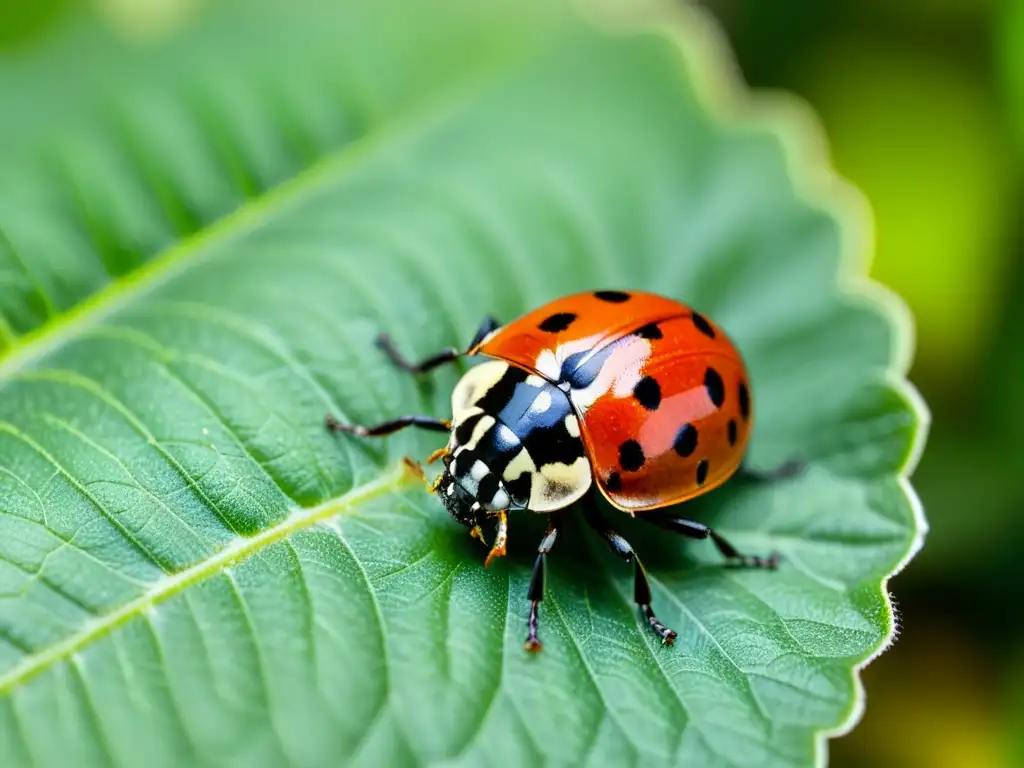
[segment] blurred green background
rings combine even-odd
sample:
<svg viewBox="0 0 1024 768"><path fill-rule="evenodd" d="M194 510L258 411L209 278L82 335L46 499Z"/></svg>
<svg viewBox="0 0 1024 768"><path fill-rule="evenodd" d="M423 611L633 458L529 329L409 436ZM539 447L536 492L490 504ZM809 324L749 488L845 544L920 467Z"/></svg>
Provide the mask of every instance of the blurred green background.
<svg viewBox="0 0 1024 768"><path fill-rule="evenodd" d="M746 80L756 87L793 91L809 101L825 126L836 168L866 193L875 212L876 250L871 273L906 298L918 322L918 349L912 377L933 410L932 435L914 480L932 525L925 549L890 586L897 596L902 628L900 640L864 672L868 709L856 731L831 745L833 766L956 767L1024 765L1024 613L1020 606L1024 541L1024 347L1024 226L1019 215L1024 199L1024 0L704 0L702 4L722 23ZM92 0L114 22L139 35L156 35L173 26L204 0ZM74 0L0 0L0 48L19 46L45 30Z"/></svg>
<svg viewBox="0 0 1024 768"><path fill-rule="evenodd" d="M924 503L931 529L922 553L892 583L903 625L899 641L864 672L868 706L859 728L832 747L833 766L970 767L1024 765L1024 612L1021 608L1024 534L1024 222L1019 215L1024 202L1024 0L705 0L704 4L724 26L744 76L752 86L796 92L810 102L825 128L837 170L866 193L874 210L876 249L871 274L906 298L917 321L917 354L911 377L931 407L934 425L914 483Z"/></svg>

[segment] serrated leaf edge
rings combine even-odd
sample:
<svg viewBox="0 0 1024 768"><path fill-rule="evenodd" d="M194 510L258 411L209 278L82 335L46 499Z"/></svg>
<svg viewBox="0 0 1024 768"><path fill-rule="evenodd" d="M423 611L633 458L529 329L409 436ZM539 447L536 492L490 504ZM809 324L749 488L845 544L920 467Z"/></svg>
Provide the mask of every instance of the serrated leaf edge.
<svg viewBox="0 0 1024 768"><path fill-rule="evenodd" d="M781 141L789 174L796 192L810 205L824 211L839 224L842 240L841 262L837 286L839 294L864 299L891 322L896 343L883 380L901 396L915 415L917 424L913 444L896 479L914 518L914 536L904 556L879 586L889 622L889 631L874 650L851 669L854 695L847 717L834 727L816 731L815 766L827 765L827 740L849 733L859 722L866 708L866 695L860 673L868 664L891 647L897 636L899 620L887 583L902 571L922 547L928 528L923 506L909 479L923 451L931 421L930 411L917 389L907 379L916 343L916 332L910 309L896 293L867 276L874 253L875 234L871 207L864 193L832 168L825 129L808 103L793 93L752 89L746 84L722 28L708 11L688 4L646 0L646 6L617 7L618 0L575 0L583 15L607 31L649 32L669 39L689 67L686 73L707 113L722 126L735 131L772 133Z"/></svg>

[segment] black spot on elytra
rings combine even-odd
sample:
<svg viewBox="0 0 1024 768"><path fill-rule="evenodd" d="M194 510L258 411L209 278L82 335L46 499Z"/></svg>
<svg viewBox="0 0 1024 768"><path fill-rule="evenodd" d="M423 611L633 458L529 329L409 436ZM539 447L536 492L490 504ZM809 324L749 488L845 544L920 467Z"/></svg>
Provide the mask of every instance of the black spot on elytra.
<svg viewBox="0 0 1024 768"><path fill-rule="evenodd" d="M707 478L709 467L708 460L703 459L697 464L696 475L696 479L698 486L703 486Z"/></svg>
<svg viewBox="0 0 1024 768"><path fill-rule="evenodd" d="M627 301L631 298L630 294L625 292L608 290L604 290L594 292L594 296L600 300L612 303L623 303Z"/></svg>
<svg viewBox="0 0 1024 768"><path fill-rule="evenodd" d="M526 505L529 501L532 488L532 473L528 471L524 471L515 479L510 481L506 480L504 484L506 489L512 498L519 504Z"/></svg>
<svg viewBox="0 0 1024 768"><path fill-rule="evenodd" d="M614 492L620 491L622 487L621 476L618 472L613 471L608 476L605 483L607 490Z"/></svg>
<svg viewBox="0 0 1024 768"><path fill-rule="evenodd" d="M728 423L728 439L731 446L735 446L737 439L737 426L736 421L731 419Z"/></svg>
<svg viewBox="0 0 1024 768"><path fill-rule="evenodd" d="M708 367L705 373L704 382L709 397L716 408L720 408L724 402L725 394L724 383L719 373L713 368Z"/></svg>
<svg viewBox="0 0 1024 768"><path fill-rule="evenodd" d="M709 338L714 339L716 335L714 330L707 319L695 310L692 314L692 320L698 331Z"/></svg>
<svg viewBox="0 0 1024 768"><path fill-rule="evenodd" d="M539 325L540 330L551 333L557 333L565 330L576 320L577 316L573 313L557 313L548 317L543 321Z"/></svg>
<svg viewBox="0 0 1024 768"><path fill-rule="evenodd" d="M738 391L739 403L741 414L744 420L748 420L750 415L750 401L748 388L745 382L740 382Z"/></svg>
<svg viewBox="0 0 1024 768"><path fill-rule="evenodd" d="M657 410L661 402L661 391L657 380L649 376L644 376L636 385L633 391L634 398L645 408L650 411Z"/></svg>
<svg viewBox="0 0 1024 768"><path fill-rule="evenodd" d="M498 491L499 487L499 482L496 476L492 473L487 473L480 481L477 494L479 500L484 503L490 502L494 497Z"/></svg>
<svg viewBox="0 0 1024 768"><path fill-rule="evenodd" d="M696 448L698 440L698 433L695 427L691 424L685 424L678 433L674 442L673 447L676 453L682 457L687 457L691 455Z"/></svg>
<svg viewBox="0 0 1024 768"><path fill-rule="evenodd" d="M640 444L634 440L628 440L619 445L619 457L620 465L624 470L633 472L639 470L643 465L645 461L644 453Z"/></svg>
<svg viewBox="0 0 1024 768"><path fill-rule="evenodd" d="M634 332L635 335L641 338L653 340L661 339L663 337L663 333L656 323L650 323L638 329Z"/></svg>

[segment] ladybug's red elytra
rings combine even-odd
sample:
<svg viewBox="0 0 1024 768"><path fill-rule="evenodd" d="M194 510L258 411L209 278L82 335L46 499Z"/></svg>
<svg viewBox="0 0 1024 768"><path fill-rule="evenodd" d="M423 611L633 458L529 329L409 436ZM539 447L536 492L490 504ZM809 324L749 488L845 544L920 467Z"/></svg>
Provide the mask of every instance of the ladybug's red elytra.
<svg viewBox="0 0 1024 768"><path fill-rule="evenodd" d="M585 520L602 536L615 554L634 565L635 599L646 621L663 643L671 644L677 635L654 616L646 571L629 543L601 516L596 503L595 486L611 505L638 518L692 538L710 538L726 559L750 567L775 567L777 558L744 555L707 525L668 514L662 509L710 491L740 470L751 432L754 410L746 367L735 346L717 324L680 302L651 293L602 290L571 295L549 303L504 326L487 317L466 351L449 348L414 364L404 359L383 334L377 343L397 366L416 375L469 354L492 358L469 369L452 392L452 420L409 415L369 427L345 425L328 416L329 429L364 436L383 436L409 426L450 433L448 443L427 460L442 459L445 469L431 485L453 517L486 545L480 523L493 518L497 533L485 563L505 554L509 510L550 513L548 528L540 544L528 594L531 604L526 649L541 649L537 634L538 605L543 598L545 557L557 539L561 510L582 499ZM761 479L792 474L796 465L786 464L776 472L758 475Z"/></svg>

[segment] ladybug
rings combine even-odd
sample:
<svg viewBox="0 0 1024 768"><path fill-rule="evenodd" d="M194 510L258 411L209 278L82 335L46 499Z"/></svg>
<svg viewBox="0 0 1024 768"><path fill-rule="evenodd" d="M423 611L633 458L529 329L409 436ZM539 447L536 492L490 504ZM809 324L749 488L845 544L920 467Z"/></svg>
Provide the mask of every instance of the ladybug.
<svg viewBox="0 0 1024 768"><path fill-rule="evenodd" d="M503 326L488 316L465 352L451 347L414 364L406 360L383 333L377 343L397 367L418 375L466 355L491 358L467 370L451 393L452 420L412 414L369 427L342 424L328 415L328 429L366 437L384 436L410 426L449 433L448 442L427 460L443 460L444 470L430 486L453 517L486 546L480 523L494 519L497 533L484 565L506 552L509 511L520 510L551 514L539 548L527 596L531 602L526 650L538 651L538 607L543 598L545 558L556 542L561 517L557 512L582 499L584 518L618 556L634 567L634 598L646 622L664 644L672 644L678 635L655 617L646 570L628 542L603 518L596 505L595 486L612 506L637 518L695 539L710 538L726 559L747 567L776 567L776 557L745 556L709 526L665 513L662 509L716 489L740 469L751 433L753 409L747 370L735 346L713 321L680 302L651 293L602 289L559 298ZM792 474L792 464L758 477Z"/></svg>

